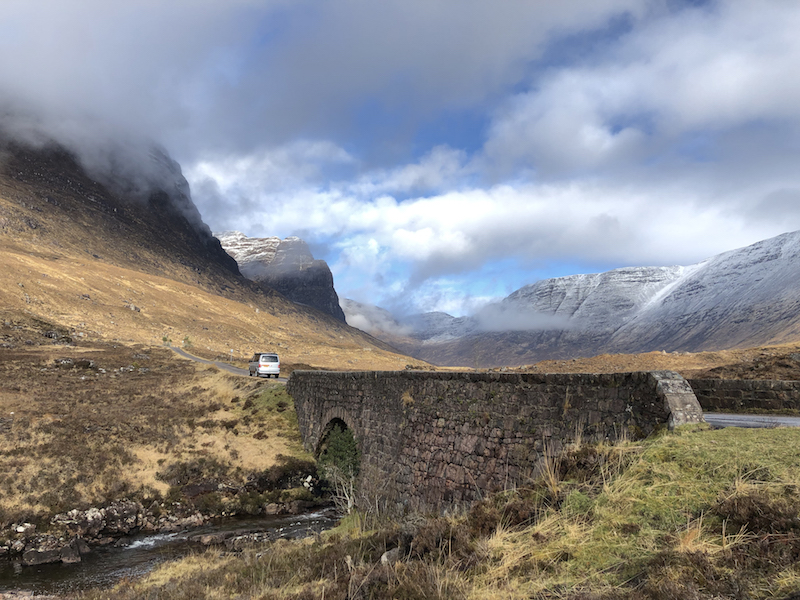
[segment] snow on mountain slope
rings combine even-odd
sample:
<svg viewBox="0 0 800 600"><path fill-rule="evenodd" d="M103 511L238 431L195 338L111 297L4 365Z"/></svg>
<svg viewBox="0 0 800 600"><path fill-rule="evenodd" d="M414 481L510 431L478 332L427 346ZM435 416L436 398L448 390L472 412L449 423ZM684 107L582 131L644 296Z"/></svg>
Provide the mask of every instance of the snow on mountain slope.
<svg viewBox="0 0 800 600"><path fill-rule="evenodd" d="M560 317L570 328L579 327L599 331L613 331L644 306L652 298L668 285L678 280L684 271L684 267L633 267L613 270L605 273L585 275L576 275L540 281L517 290L502 301L501 305L535 313Z"/></svg>
<svg viewBox="0 0 800 600"><path fill-rule="evenodd" d="M800 339L800 232L792 232L714 257L688 267L629 267L598 274L576 275L544 280L520 288L498 303L488 306L474 316L457 319L439 312L420 316L410 322L414 329L410 336L419 342L414 356L439 364L472 366L478 356L485 356L483 366L518 365L549 358L588 356L604 352L630 353L656 350L699 351L785 342Z"/></svg>
<svg viewBox="0 0 800 600"><path fill-rule="evenodd" d="M236 260L240 270L245 276L250 278L261 273L263 269L262 265L271 263L274 259L281 241L280 237L251 238L238 231L228 231L224 232L215 232L214 236L218 238L228 254Z"/></svg>
<svg viewBox="0 0 800 600"><path fill-rule="evenodd" d="M800 322L800 232L792 232L750 246L718 255L688 270L660 301L646 306L623 325L610 341L613 347L651 347L655 344L689 350L767 342L789 335Z"/></svg>
<svg viewBox="0 0 800 600"><path fill-rule="evenodd" d="M246 277L262 286L279 292L294 302L311 306L328 314L341 321L345 322L345 316L339 303L339 299L334 288L333 276L326 262L322 260L315 260L307 244L302 239L292 236L281 240L277 237L251 238L238 231L228 231L214 234L219 240L222 246L236 261L242 274Z"/></svg>
<svg viewBox="0 0 800 600"><path fill-rule="evenodd" d="M431 312L409 316L401 322L413 331L413 337L427 343L432 342L441 342L466 336L475 332L479 327L475 319L471 317L455 317L443 312Z"/></svg>

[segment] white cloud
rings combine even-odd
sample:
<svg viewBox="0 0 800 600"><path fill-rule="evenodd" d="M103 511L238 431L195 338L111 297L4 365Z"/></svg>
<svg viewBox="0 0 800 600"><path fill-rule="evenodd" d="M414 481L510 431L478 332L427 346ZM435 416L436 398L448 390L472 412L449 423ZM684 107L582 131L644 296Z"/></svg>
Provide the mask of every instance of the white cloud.
<svg viewBox="0 0 800 600"><path fill-rule="evenodd" d="M506 306L500 303L493 303L479 309L475 315L479 330L493 332L510 331L562 330L570 329L572 325L568 319L559 316L546 314L518 307Z"/></svg>
<svg viewBox="0 0 800 600"><path fill-rule="evenodd" d="M347 187L351 192L360 196L377 196L384 193L401 194L417 192L439 191L464 185L464 180L474 174L474 167L467 165L467 154L462 150L458 150L442 145L435 147L416 163L403 165L390 169L376 169L361 177Z"/></svg>
<svg viewBox="0 0 800 600"><path fill-rule="evenodd" d="M800 24L800 11L791 3L768 1L756 3L735 0L644 22L620 40L614 51L591 62L550 71L534 89L511 98L494 123L485 149L489 160L505 170L527 163L541 177L568 177L601 170L607 175L619 169L624 175L656 157L667 158L681 136L699 131L711 134L761 121L785 122L796 129L799 124L800 82L789 76L800 61L800 38L795 34Z"/></svg>

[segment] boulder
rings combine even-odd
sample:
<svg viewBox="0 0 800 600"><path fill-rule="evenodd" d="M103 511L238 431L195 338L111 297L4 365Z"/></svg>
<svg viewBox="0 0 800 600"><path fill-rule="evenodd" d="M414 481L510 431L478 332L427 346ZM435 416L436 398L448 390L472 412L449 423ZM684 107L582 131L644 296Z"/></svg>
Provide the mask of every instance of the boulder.
<svg viewBox="0 0 800 600"><path fill-rule="evenodd" d="M50 563L61 562L61 555L62 545L55 536L46 535L38 536L28 541L22 554L22 563L27 566L31 566Z"/></svg>
<svg viewBox="0 0 800 600"><path fill-rule="evenodd" d="M104 510L93 507L85 511L74 509L66 513L59 514L52 518L51 523L66 526L70 531L78 536L90 539L96 538L105 526L105 514Z"/></svg>
<svg viewBox="0 0 800 600"><path fill-rule="evenodd" d="M140 528L144 521L144 510L142 505L138 502L123 500L111 504L105 510L105 525L104 532L111 535L118 534L124 535Z"/></svg>

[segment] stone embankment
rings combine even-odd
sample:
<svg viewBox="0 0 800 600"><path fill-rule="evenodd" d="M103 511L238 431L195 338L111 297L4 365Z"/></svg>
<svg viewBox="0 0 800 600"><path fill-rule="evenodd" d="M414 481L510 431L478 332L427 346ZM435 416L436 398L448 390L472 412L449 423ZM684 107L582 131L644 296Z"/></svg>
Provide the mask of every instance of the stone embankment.
<svg viewBox="0 0 800 600"><path fill-rule="evenodd" d="M771 412L790 413L800 412L800 381L766 380L700 379L689 379L688 381L703 409L708 412L752 412L767 413Z"/></svg>
<svg viewBox="0 0 800 600"><path fill-rule="evenodd" d="M38 533L35 525L29 523L15 524L0 534L0 557L7 557L16 560L27 566L58 562L67 563L80 562L82 556L90 552L92 546L115 544L121 546L127 543L126 536L141 532L170 532L198 526L205 522L206 518L198 512L182 515L175 514L159 515L161 506L156 503L146 510L139 502L121 500L103 508L91 508L87 510L74 510L54 516L51 522L52 532Z"/></svg>

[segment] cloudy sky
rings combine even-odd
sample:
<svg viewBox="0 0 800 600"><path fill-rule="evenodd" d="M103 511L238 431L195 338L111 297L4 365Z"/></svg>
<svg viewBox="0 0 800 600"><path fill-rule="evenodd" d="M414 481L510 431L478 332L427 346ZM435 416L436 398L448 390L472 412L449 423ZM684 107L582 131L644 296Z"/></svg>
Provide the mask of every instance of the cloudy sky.
<svg viewBox="0 0 800 600"><path fill-rule="evenodd" d="M65 142L87 149L101 136L157 140L181 163L205 222L216 232L235 228L250 236L301 236L331 265L339 295L401 311L443 310L457 316L541 278L630 266L686 264L800 227L800 4L787 0L257 0L2 0L0 7L0 104L6 114L23 115Z"/></svg>

